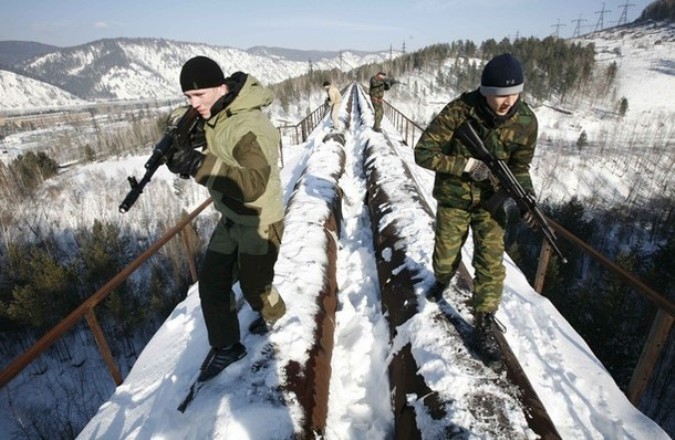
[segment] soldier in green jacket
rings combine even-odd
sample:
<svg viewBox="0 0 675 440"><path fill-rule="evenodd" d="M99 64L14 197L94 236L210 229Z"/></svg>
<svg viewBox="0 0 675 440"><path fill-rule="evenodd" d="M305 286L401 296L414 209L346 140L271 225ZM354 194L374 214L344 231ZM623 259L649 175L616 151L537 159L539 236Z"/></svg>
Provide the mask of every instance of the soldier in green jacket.
<svg viewBox="0 0 675 440"><path fill-rule="evenodd" d="M238 280L245 299L260 316L248 327L252 333L262 334L285 313L285 304L273 285L274 267L282 238L284 207L278 164L279 133L261 109L272 102L272 92L251 75L237 72L226 78L216 62L206 57L198 56L189 60L183 65L180 75L180 84L189 104L201 114L206 142L205 149L179 148L167 162L168 169L177 174L194 177L196 182L207 187L221 216L212 235L199 275L199 294L211 349L204 363L198 381L204 381L213 377L233 362L245 356L246 350L240 342L239 322L232 286Z"/></svg>
<svg viewBox="0 0 675 440"><path fill-rule="evenodd" d="M433 265L436 281L426 296L431 300L439 300L459 267L462 249L471 228L474 245L473 265L475 270L472 300L476 329L476 347L490 363L500 363L500 353L493 335L494 315L500 305L505 275L503 261L506 215L503 205L490 213L484 205L495 193L495 185L485 164L472 157L468 149L454 135L456 129L469 119L490 152L505 162L525 189L532 191L529 167L534 154L538 129L537 119L528 105L519 98L524 83L521 65L511 54L503 54L490 59L482 72L480 88L464 93L446 105L428 126L414 148L416 164L436 172L433 195L438 202L437 206Z"/></svg>
<svg viewBox="0 0 675 440"><path fill-rule="evenodd" d="M377 74L370 78L369 89L369 93L374 111L374 121L373 130L379 132L381 131L381 121L384 115L383 104L385 91L390 89L391 83L387 81L386 74L385 72L378 72Z"/></svg>

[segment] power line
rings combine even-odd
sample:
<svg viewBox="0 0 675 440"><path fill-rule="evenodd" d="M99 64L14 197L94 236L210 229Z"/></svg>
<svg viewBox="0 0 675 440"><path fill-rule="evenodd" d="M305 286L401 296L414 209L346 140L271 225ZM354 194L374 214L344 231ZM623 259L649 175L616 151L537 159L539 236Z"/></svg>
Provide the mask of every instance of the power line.
<svg viewBox="0 0 675 440"><path fill-rule="evenodd" d="M600 14L599 18L594 31L598 31L604 29L604 17L605 13L611 11L605 9L605 3L603 2L601 11L596 11L595 14Z"/></svg>
<svg viewBox="0 0 675 440"><path fill-rule="evenodd" d="M581 18L581 14L578 19L574 20L570 20L574 23L576 23L576 26L573 34L573 38L578 37L580 36L581 32L581 23L587 21L587 20Z"/></svg>
<svg viewBox="0 0 675 440"><path fill-rule="evenodd" d="M635 6L634 4L625 3L625 4L619 6L623 7L623 10L618 22L618 26L625 25L627 22L627 13L628 7Z"/></svg>
<svg viewBox="0 0 675 440"><path fill-rule="evenodd" d="M554 25L551 26L555 28L555 30L554 34L556 38L559 38L559 31L560 27L564 27L566 25L560 23L560 19L558 19L558 23Z"/></svg>

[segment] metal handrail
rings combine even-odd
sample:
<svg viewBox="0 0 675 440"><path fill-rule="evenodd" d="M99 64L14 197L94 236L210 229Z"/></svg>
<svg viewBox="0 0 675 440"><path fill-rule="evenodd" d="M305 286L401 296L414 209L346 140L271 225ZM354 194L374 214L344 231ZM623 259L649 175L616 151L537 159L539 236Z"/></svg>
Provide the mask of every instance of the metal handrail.
<svg viewBox="0 0 675 440"><path fill-rule="evenodd" d="M123 380L94 312L95 307L101 303L112 291L118 287L145 262L172 238L179 233L198 215L213 202L210 197L168 231L145 251L55 326L21 355L0 372L0 390L21 372L28 364L34 360L46 350L84 317L89 325L106 364L116 384L120 385ZM193 282L197 282L195 267L188 240L183 238L187 249L189 266Z"/></svg>
<svg viewBox="0 0 675 440"><path fill-rule="evenodd" d="M406 116L385 100L383 101L384 107L384 112L388 119L392 122L395 127L402 135L404 139L403 141L405 145L414 146L416 139L416 132L422 133L424 130L421 126L411 119Z"/></svg>
<svg viewBox="0 0 675 440"><path fill-rule="evenodd" d="M548 219L551 226L558 234L583 251L604 267L619 276L639 293L651 302L658 310L652 324L641 354L630 380L626 394L631 402L637 406L652 374L661 352L666 345L671 330L675 321L675 303L671 301L663 294L651 288L632 273L626 270L603 255L591 246L552 220ZM552 251L548 242L543 240L534 286L537 292L542 293L544 281Z"/></svg>

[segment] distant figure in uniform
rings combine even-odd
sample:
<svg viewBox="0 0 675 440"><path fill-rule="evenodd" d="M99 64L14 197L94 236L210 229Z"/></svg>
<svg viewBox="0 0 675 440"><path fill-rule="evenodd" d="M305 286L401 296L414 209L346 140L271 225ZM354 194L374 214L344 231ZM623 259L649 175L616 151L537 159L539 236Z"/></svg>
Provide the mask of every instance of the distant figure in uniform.
<svg viewBox="0 0 675 440"><path fill-rule="evenodd" d="M340 128L339 113L341 100L341 96L339 90L329 81L324 81L323 86L327 93L326 103L331 107L331 118L334 129L339 130Z"/></svg>
<svg viewBox="0 0 675 440"><path fill-rule="evenodd" d="M203 363L198 380L203 381L212 378L233 362L245 356L246 350L240 341L240 328L237 308L232 287L238 280L245 299L258 316L249 326L249 332L262 335L286 312L285 304L272 283L284 226L284 205L278 165L279 132L261 109L272 103L272 92L251 75L239 71L226 78L216 62L204 56L198 56L186 61L180 73L180 84L189 104L199 112L206 142L204 151L194 148L179 148L167 161L168 170L182 176L191 176L199 184L207 187L221 216L212 234L199 276L199 295L211 349ZM173 113L185 113L184 107Z"/></svg>
<svg viewBox="0 0 675 440"><path fill-rule="evenodd" d="M385 72L380 71L377 74L370 78L369 93L374 111L374 121L373 130L381 133L381 122L384 112L383 108L384 94L385 91L391 89L391 83L387 80Z"/></svg>
<svg viewBox="0 0 675 440"><path fill-rule="evenodd" d="M476 330L475 346L487 363L500 363L501 354L494 336L494 315L500 305L505 275L503 262L506 213L502 204L492 213L483 205L496 193L488 169L484 163L472 157L468 149L455 135L455 131L466 121L470 121L491 153L505 162L526 191L533 191L529 169L534 154L538 131L538 123L535 115L528 105L519 98L524 84L522 68L518 60L510 54L502 54L491 59L483 69L480 88L463 94L446 105L423 132L414 149L416 164L436 172L433 195L438 202L437 206L433 260L433 268L436 280L426 296L433 301L439 300L459 267L462 249L471 227L474 244L473 264L475 273L472 301ZM528 213L523 213L525 221L532 227L532 219Z"/></svg>

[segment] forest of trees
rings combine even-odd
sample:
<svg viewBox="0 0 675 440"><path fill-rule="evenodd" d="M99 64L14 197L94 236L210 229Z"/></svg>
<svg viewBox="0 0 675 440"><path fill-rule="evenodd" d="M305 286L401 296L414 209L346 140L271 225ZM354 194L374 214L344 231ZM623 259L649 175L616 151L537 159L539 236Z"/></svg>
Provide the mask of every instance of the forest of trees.
<svg viewBox="0 0 675 440"><path fill-rule="evenodd" d="M320 85L325 79L330 78L337 84L347 84L354 81L366 84L375 71L385 70L388 76L394 78L404 75L414 75L416 71L436 71L439 76L438 87L448 86L458 91L475 89L479 84L483 65L493 56L501 53L510 52L523 61L524 74L527 79L527 94L537 100L564 100L567 93L590 80L595 64L595 49L592 44L571 43L555 37L549 37L542 40L534 38L518 39L512 42L507 38L498 43L494 40L488 40L478 46L471 41L460 41L444 44L436 44L410 54L405 54L392 60L381 63L363 65L349 72L343 72L336 69L329 71L315 70L296 78L292 78L272 86L276 98L280 100L284 108ZM455 68L447 73L439 68L449 59L454 59Z"/></svg>
<svg viewBox="0 0 675 440"><path fill-rule="evenodd" d="M646 20L666 20L675 21L675 0L658 0L651 3L645 8L640 16L636 21L639 22Z"/></svg>

